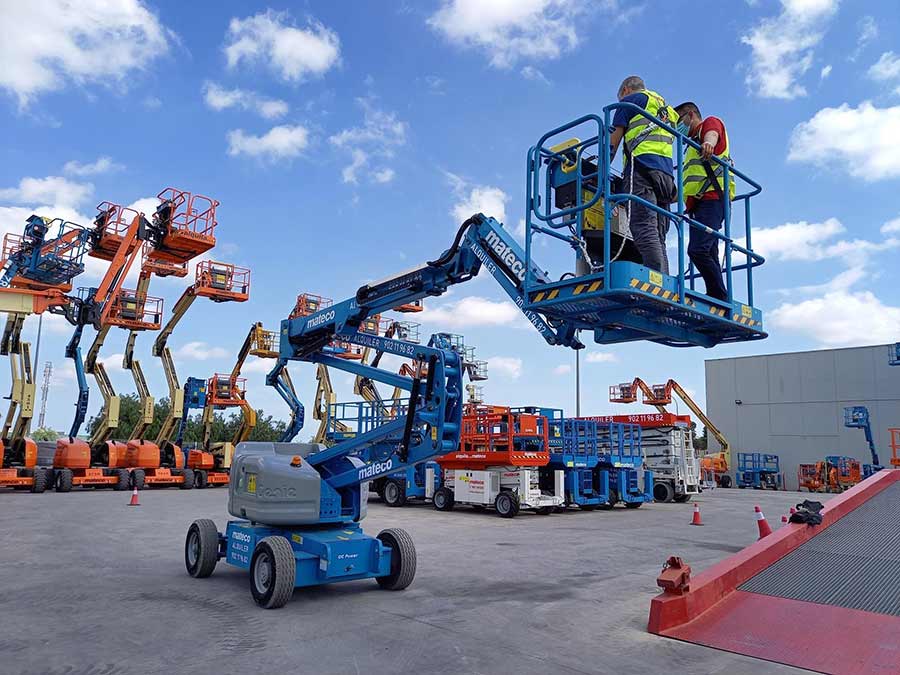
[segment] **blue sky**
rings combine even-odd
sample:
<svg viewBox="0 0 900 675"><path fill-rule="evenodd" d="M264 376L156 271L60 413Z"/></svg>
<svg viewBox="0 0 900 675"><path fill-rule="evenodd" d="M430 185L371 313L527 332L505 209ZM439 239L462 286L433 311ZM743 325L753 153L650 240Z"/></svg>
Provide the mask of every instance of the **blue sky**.
<svg viewBox="0 0 900 675"><path fill-rule="evenodd" d="M583 356L583 409L585 413L626 412L607 402L607 386L639 375L652 383L674 377L702 399L704 358L893 341L900 336L895 257L900 243L900 211L896 198L900 167L900 17L893 2L850 3L831 0L671 3L578 2L562 0L446 1L408 3L78 2L78 10L45 0L0 6L0 25L16 27L0 43L0 113L5 140L0 149L0 230L19 232L31 211L87 223L103 199L152 209L154 194L171 185L219 199L218 247L211 257L252 267L253 285L250 303L217 305L198 300L171 341L181 379L227 370L248 326L257 319L275 329L303 290L342 300L366 280L382 278L433 257L447 247L461 219L477 209L503 220L514 232L523 216L525 151L545 130L612 102L621 79L635 73L674 104L689 98L726 121L736 165L765 186L754 206L755 247L770 259L756 276L756 294L772 337L762 343L679 351L655 345L590 346ZM495 403L539 403L573 409L573 353L548 346L519 317L487 275L429 303L422 330L462 332L491 365L486 398ZM75 393L73 373L62 354L69 326L48 318L37 371L50 359L57 370L48 407L48 425L67 428ZM249 363L250 399L268 412L283 415L283 404L262 382L266 364ZM135 391L129 375L117 369L126 334L115 330L104 349L119 393ZM154 395L165 396L165 381L149 354L150 335L143 335L137 348ZM302 399L311 406L315 382L311 366L293 367ZM151 288L171 308L185 284L157 278ZM336 374L342 400L353 398L347 376ZM81 282L97 278L103 267L92 263ZM25 334L33 336L37 319L29 319ZM91 415L100 405L93 389Z"/></svg>

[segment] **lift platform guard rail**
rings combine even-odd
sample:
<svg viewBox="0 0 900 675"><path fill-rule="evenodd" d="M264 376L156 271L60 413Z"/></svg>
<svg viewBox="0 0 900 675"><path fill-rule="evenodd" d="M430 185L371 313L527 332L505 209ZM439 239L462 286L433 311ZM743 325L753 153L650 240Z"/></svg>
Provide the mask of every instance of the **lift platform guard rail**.
<svg viewBox="0 0 900 675"><path fill-rule="evenodd" d="M693 290L694 275L684 265L685 236L690 227L701 227L686 216L680 187L677 212L664 212L675 225L679 249L678 276L670 276L611 255L610 223L623 204L638 197L611 191L612 174L607 150L611 112L621 104L604 109L604 118L590 114L545 134L527 153L526 249L496 220L479 212L460 225L451 247L434 260L390 278L360 287L354 297L311 311L294 312L281 322L278 360L266 379L295 411L303 408L295 393L282 385L281 375L289 361L303 361L341 370L409 392L406 414L326 448L317 444L244 443L236 449L229 487L229 512L236 517L221 534L210 519L193 523L185 542L186 567L193 577L209 576L220 558L249 571L251 591L257 603L270 609L286 604L294 587L374 577L382 587L397 590L407 587L415 574L415 549L407 532L389 528L373 538L363 533L358 522L364 517L368 483L459 448L463 402L463 356L434 335L426 346L366 332L366 320L396 308L415 307L423 298L439 296L486 268L548 344L581 349L580 331L588 331L602 344L647 340L670 346L705 346L764 338L761 312L752 306L752 270L764 260L750 249L750 198L762 188L729 165L724 166L725 180L740 178L752 187L734 199L744 203L744 245L733 240L731 210L727 210L724 234L715 234L725 242L727 302L723 304ZM589 259L587 270L566 271L555 281L532 260L532 239L537 232L562 240ZM337 342L411 359L428 367L408 377L336 355L328 347ZM547 147L548 141L587 123L596 124L595 135L559 151ZM633 111L673 134L681 181L682 143L694 143L658 119L635 107ZM589 227L603 230L603 261L591 259L585 238ZM736 300L733 272L745 270L747 303ZM599 162L592 166L584 152L592 147L601 149ZM733 251L746 257L743 264L732 265Z"/></svg>

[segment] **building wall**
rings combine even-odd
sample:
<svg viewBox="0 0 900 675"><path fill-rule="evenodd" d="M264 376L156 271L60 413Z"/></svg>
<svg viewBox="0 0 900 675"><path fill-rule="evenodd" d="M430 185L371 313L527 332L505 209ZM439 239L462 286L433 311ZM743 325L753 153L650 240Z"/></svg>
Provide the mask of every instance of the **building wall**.
<svg viewBox="0 0 900 675"><path fill-rule="evenodd" d="M779 455L788 489L797 489L797 464L815 462L831 454L851 456L867 463L871 461L863 430L843 427L843 408L861 404L868 408L877 450L882 464L890 466L891 453L889 428L900 428L900 367L888 366L889 346L876 346L709 360L705 362L707 413L730 442L732 453L730 466L736 471L736 451L757 451ZM718 443L710 436L710 449L719 449Z"/></svg>

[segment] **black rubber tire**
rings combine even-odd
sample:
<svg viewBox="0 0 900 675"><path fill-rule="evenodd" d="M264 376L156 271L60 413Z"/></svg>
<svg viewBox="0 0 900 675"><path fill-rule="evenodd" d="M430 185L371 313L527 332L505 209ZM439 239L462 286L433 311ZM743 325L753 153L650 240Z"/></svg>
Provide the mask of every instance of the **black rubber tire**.
<svg viewBox="0 0 900 675"><path fill-rule="evenodd" d="M719 483L719 487L728 489L732 487L732 479L730 475L724 474L720 478Z"/></svg>
<svg viewBox="0 0 900 675"><path fill-rule="evenodd" d="M636 509L641 507L643 503L644 502L625 502L625 507L629 509Z"/></svg>
<svg viewBox="0 0 900 675"><path fill-rule="evenodd" d="M180 469L180 475L183 476L183 482L179 484L179 488L183 490L189 490L194 488L194 471L191 469Z"/></svg>
<svg viewBox="0 0 900 675"><path fill-rule="evenodd" d="M47 474L45 470L40 468L34 469L33 482L30 491L33 493L43 493L46 489L46 484Z"/></svg>
<svg viewBox="0 0 900 675"><path fill-rule="evenodd" d="M449 488L443 486L437 489L433 497L433 504L435 508L440 511L451 511L454 507L455 503L454 494Z"/></svg>
<svg viewBox="0 0 900 675"><path fill-rule="evenodd" d="M516 516L519 510L519 501L515 493L508 491L502 491L496 496L494 504L495 510L500 517L507 518L512 518Z"/></svg>
<svg viewBox="0 0 900 675"><path fill-rule="evenodd" d="M45 486L47 490L51 490L55 487L56 479L56 470L53 468L46 468L45 471Z"/></svg>
<svg viewBox="0 0 900 675"><path fill-rule="evenodd" d="M284 536L268 536L257 543L251 560L250 571L250 583L251 593L257 605L266 609L276 609L284 606L291 598L294 588L296 569L296 562L291 545ZM268 575L263 571L257 572L257 565L268 564Z"/></svg>
<svg viewBox="0 0 900 675"><path fill-rule="evenodd" d="M386 590L403 590L411 584L415 576L417 563L416 550L412 538L405 530L398 528L389 528L382 531L377 535L377 539L392 549L391 560L391 571L388 575L375 578L380 587Z"/></svg>
<svg viewBox="0 0 900 675"><path fill-rule="evenodd" d="M131 478L130 472L126 469L116 469L115 474L117 481L113 489L116 491L126 491L130 488Z"/></svg>
<svg viewBox="0 0 900 675"><path fill-rule="evenodd" d="M600 506L600 508L605 510L609 510L613 509L619 500L618 492L615 488L611 488L609 494L609 499L607 503Z"/></svg>
<svg viewBox="0 0 900 675"><path fill-rule="evenodd" d="M398 480L393 478L387 480L384 485L383 494L383 499L385 504L390 507L401 507L405 505L407 500L405 488L405 484Z"/></svg>
<svg viewBox="0 0 900 675"><path fill-rule="evenodd" d="M206 489L208 486L208 472L201 470L197 470L193 472L194 474L194 487L198 489Z"/></svg>
<svg viewBox="0 0 900 675"><path fill-rule="evenodd" d="M686 503L690 501L692 496L691 494L681 494L683 495L678 495L673 498L676 503Z"/></svg>
<svg viewBox="0 0 900 675"><path fill-rule="evenodd" d="M74 476L72 470L67 468L57 470L58 477L57 475L56 491L62 493L71 491L73 486L73 480Z"/></svg>
<svg viewBox="0 0 900 675"><path fill-rule="evenodd" d="M135 469L131 471L131 476L132 486L142 491L145 487L145 481L146 475L144 470L140 469Z"/></svg>
<svg viewBox="0 0 900 675"><path fill-rule="evenodd" d="M669 503L676 499L674 487L669 482L655 482L653 486L653 493L654 501L661 503Z"/></svg>
<svg viewBox="0 0 900 675"><path fill-rule="evenodd" d="M215 523L209 519L198 519L193 522L188 531L185 542L185 563L188 574L195 578L207 578L214 572L218 559L219 537Z"/></svg>

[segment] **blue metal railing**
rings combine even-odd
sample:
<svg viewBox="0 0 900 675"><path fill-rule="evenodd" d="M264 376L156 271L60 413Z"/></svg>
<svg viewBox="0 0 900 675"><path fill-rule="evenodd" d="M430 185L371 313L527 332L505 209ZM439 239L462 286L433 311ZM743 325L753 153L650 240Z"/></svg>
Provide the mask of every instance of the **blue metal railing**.
<svg viewBox="0 0 900 675"><path fill-rule="evenodd" d="M759 453L738 453L738 471L742 473L744 472L763 471L773 473L780 473L780 460L778 455Z"/></svg>
<svg viewBox="0 0 900 675"><path fill-rule="evenodd" d="M604 288L610 288L611 223L614 210L628 201L642 205L664 216L675 226L678 236L678 262L677 287L678 303L686 304L686 281L688 290L694 291L694 281L700 276L691 263L685 264L685 236L691 228L706 232L724 242L725 282L729 307L734 302L733 273L746 271L747 304L753 306L753 269L766 261L752 250L750 199L763 190L759 184L729 163L714 156L710 160L722 167L725 185L729 186L739 178L749 188L726 203L723 228L720 232L706 227L686 214L683 181L685 144L700 150L699 144L680 133L676 129L632 103L615 103L603 108L603 118L594 114L585 115L545 133L527 154L525 258L531 260L532 239L536 232L564 241L577 250L583 237L585 213L602 201L604 213L602 269ZM677 188L677 210L664 209L632 194L611 192L612 160L609 151L612 114L621 109L646 118L674 136L675 181ZM575 204L555 211L552 206L552 172L562 167L575 172ZM597 133L557 152L545 147L549 140L583 125L596 126ZM732 203L743 202L744 216L744 245L738 244L732 234ZM524 281L525 298L529 298L537 282L530 265ZM584 161L588 150L596 151L597 168L586 173ZM734 250L745 256L745 263L733 265L732 257ZM598 186L589 188L590 197L585 201L585 183L595 179ZM569 234L559 232L564 228L568 228Z"/></svg>
<svg viewBox="0 0 900 675"><path fill-rule="evenodd" d="M352 437L369 432L387 423L403 417L408 409L409 398L385 399L381 401L362 401L333 403L328 406L327 428L330 434L335 434L337 426L343 426L346 430L339 433L342 437Z"/></svg>

